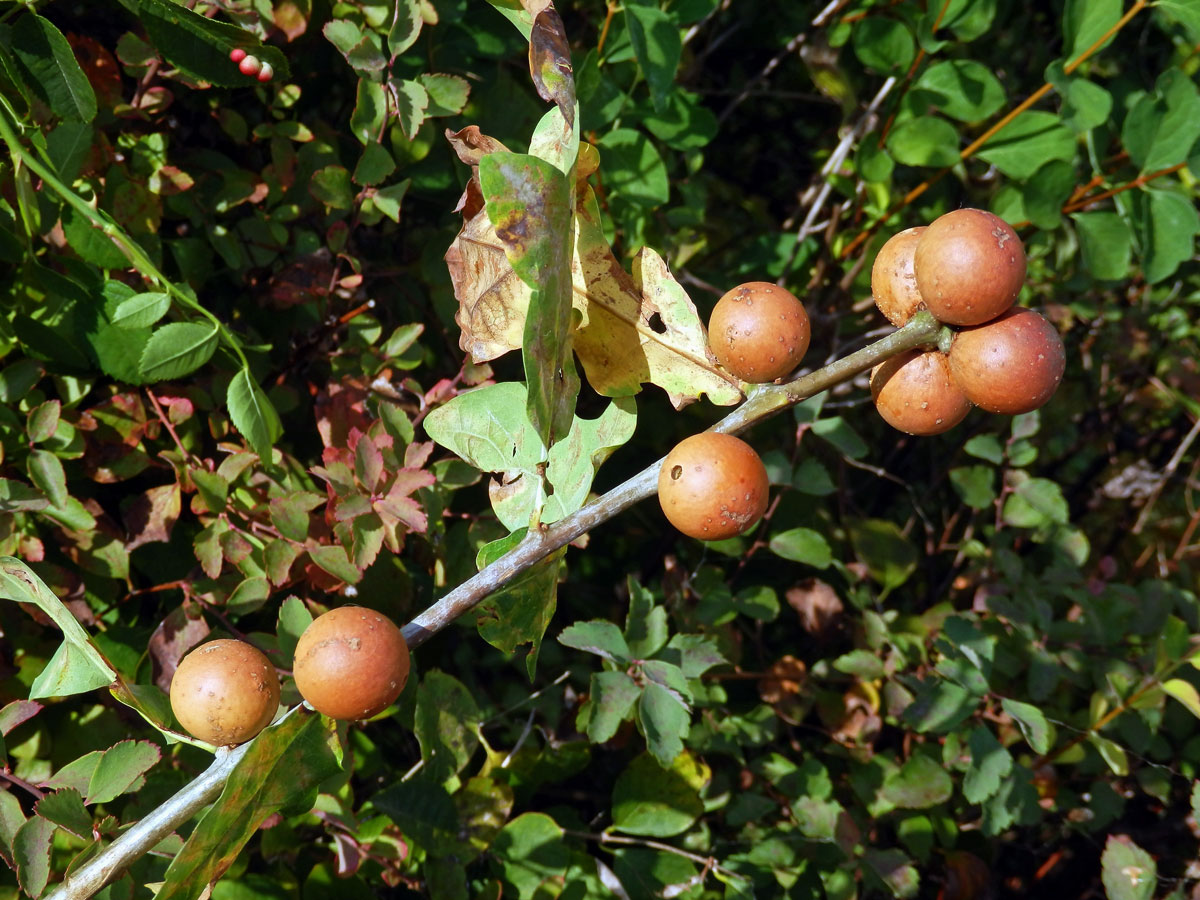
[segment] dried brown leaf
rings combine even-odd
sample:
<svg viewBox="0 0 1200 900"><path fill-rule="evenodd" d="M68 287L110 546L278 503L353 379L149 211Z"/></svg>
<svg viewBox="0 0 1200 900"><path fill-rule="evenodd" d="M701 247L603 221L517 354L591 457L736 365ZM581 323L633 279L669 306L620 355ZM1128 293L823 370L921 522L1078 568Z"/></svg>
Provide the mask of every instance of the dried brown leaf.
<svg viewBox="0 0 1200 900"><path fill-rule="evenodd" d="M677 409L705 394L716 405L732 405L742 398L739 383L717 367L709 349L705 330L693 303L673 277L665 262L650 248L643 249L634 260L633 274L626 272L614 256L604 236L595 194L578 176L595 168L595 155L584 144L577 176L575 227L577 229L572 260L573 305L578 313L572 342L591 385L601 396L630 396L652 382L665 390ZM469 199L464 207L464 225L445 256L459 307L454 318L461 328L460 345L476 362L488 361L521 346L531 290L510 267L504 247L481 205L471 216L466 213L475 207ZM484 135L464 133L465 129L450 138L465 162L480 158L474 154L488 145Z"/></svg>
<svg viewBox="0 0 1200 900"><path fill-rule="evenodd" d="M129 536L125 549L130 551L146 543L169 541L171 532L180 514L181 506L181 494L178 482L151 488L137 496L125 510L124 519Z"/></svg>
<svg viewBox="0 0 1200 900"><path fill-rule="evenodd" d="M816 578L808 578L786 592L787 603L797 612L802 627L808 632L821 637L840 621L843 605L835 590L828 583Z"/></svg>
<svg viewBox="0 0 1200 900"><path fill-rule="evenodd" d="M186 603L170 612L156 628L149 639L148 648L155 665L155 683L165 691L169 691L171 679L180 660L190 649L200 643L210 633L210 628L197 609Z"/></svg>

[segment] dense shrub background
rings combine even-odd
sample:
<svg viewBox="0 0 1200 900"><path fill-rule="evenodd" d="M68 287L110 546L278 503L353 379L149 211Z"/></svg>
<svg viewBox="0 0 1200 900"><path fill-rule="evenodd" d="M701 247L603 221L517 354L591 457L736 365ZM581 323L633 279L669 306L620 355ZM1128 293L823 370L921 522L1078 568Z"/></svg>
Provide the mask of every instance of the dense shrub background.
<svg viewBox="0 0 1200 900"><path fill-rule="evenodd" d="M889 332L870 300L870 261L888 235L963 205L992 209L1018 227L1031 262L1023 304L1041 309L1063 333L1068 376L1047 408L1012 420L976 412L949 435L915 440L887 428L858 377L748 432L770 466L775 501L748 536L708 546L674 535L652 500L624 512L421 646L399 706L368 725L337 726L298 713L263 752L273 768L233 778L244 791L143 858L105 896L194 896L228 864L213 897L811 897L1189 897L1200 880L1195 829L1200 611L1195 591L1198 275L1195 257L1200 6L1192 0L1017 3L1006 0L799 2L562 3L583 139L600 152L592 184L617 260L653 247L705 317L720 293L744 279L779 280L805 300L815 327L806 368L817 368ZM371 2L98 3L58 2L0 9L0 115L7 154L0 164L0 551L26 563L67 606L121 681L115 693L169 731L161 694L181 653L206 636L245 636L272 653L284 672L308 615L353 600L407 622L505 547L484 474L429 440L424 419L471 387L526 378L516 354L474 364L460 351L455 297L443 257L463 222L455 209L470 174L442 134L470 126L522 152L549 105L533 89L519 3L471 0ZM4 758L0 804L0 891L33 896L206 767L209 751L173 741L88 678L45 606L0 604ZM637 422L591 485L602 494L726 412L703 400L677 412L652 384L636 397ZM226 54L236 44L271 61L276 76L264 85L238 74ZM577 408L590 419L609 405L584 383Z"/></svg>

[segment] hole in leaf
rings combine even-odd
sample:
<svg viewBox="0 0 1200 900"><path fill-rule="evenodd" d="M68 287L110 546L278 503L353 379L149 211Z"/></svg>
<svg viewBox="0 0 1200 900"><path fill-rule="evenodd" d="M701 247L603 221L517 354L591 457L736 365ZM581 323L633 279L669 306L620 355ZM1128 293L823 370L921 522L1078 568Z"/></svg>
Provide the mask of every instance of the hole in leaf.
<svg viewBox="0 0 1200 900"><path fill-rule="evenodd" d="M657 334L665 334L667 330L665 325L663 322L659 313L655 312L649 319L647 323L649 328Z"/></svg>

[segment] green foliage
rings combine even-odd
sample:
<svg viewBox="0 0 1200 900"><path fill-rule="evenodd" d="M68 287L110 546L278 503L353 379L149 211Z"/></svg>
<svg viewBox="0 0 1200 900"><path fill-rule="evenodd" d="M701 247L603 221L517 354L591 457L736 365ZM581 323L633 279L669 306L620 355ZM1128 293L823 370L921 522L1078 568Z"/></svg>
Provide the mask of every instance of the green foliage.
<svg viewBox="0 0 1200 900"><path fill-rule="evenodd" d="M993 0L837 6L685 0L530 9L514 0L193 5L136 0L0 10L0 547L0 629L4 636L0 897L42 896L200 773L212 750L179 731L164 693L181 655L209 636L240 636L265 650L284 676L284 705L299 702L289 674L298 635L325 608L355 601L406 623L471 577L526 560L458 622L410 622L414 672L398 702L372 722L340 724L297 709L253 742L210 809L134 861L104 896L196 897L215 878L214 897L688 897L862 897L1054 893L1098 882L1114 900L1193 890L1200 711L1194 484L1200 271L1195 261L1200 19L1192 3L1059 0L1036 13ZM674 536L651 502L630 506L620 482L733 404L766 394L730 379L709 360L702 322L716 297L739 280L778 280L804 297L814 325L809 370L864 346L881 324L869 300L872 257L887 235L964 205L991 209L1018 227L1030 264L1021 304L1041 308L1065 338L1069 366L1058 394L1042 411L1008 420L973 413L955 432L918 441L877 421L852 377L749 432L770 470L773 504L753 532L709 545ZM586 508L588 530L566 548L540 542ZM236 48L271 64L274 78L261 83L229 61Z"/></svg>

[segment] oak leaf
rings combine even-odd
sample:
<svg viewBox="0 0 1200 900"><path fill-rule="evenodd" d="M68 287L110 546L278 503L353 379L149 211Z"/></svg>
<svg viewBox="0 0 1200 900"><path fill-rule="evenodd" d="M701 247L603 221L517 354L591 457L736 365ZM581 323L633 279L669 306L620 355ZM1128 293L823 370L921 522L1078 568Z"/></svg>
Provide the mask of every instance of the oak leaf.
<svg viewBox="0 0 1200 900"><path fill-rule="evenodd" d="M622 268L605 239L597 199L585 180L596 168L595 150L584 144L580 149L575 194L575 239L571 265L573 302L576 316L572 343L592 387L601 395L615 397L636 394L648 381L664 389L677 409L705 394L717 405L735 405L742 397L739 380L719 369L708 349L706 333L693 302L671 274L665 262L651 248L644 248L635 256L632 275ZM459 307L454 318L461 328L460 347L477 362L489 361L520 347L531 291L510 266L502 243L484 210L480 190L469 183L460 205L465 216L461 231L445 255ZM473 165L499 145L475 129L446 134L462 160Z"/></svg>

